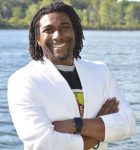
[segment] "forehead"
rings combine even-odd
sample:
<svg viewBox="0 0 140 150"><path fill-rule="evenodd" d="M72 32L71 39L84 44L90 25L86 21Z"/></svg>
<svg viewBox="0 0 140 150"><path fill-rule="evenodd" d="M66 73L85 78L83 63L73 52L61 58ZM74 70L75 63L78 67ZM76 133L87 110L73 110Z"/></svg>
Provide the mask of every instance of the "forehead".
<svg viewBox="0 0 140 150"><path fill-rule="evenodd" d="M60 12L53 12L48 14L47 14L43 16L40 20L40 25L41 27L49 25L54 25L55 26L60 25L64 23L66 23L72 25L72 23L69 17L66 13Z"/></svg>

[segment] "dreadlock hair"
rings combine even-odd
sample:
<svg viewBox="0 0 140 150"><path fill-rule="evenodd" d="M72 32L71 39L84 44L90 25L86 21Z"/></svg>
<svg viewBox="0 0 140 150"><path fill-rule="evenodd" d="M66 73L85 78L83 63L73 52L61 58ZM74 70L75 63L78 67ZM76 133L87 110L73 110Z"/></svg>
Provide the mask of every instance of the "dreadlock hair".
<svg viewBox="0 0 140 150"><path fill-rule="evenodd" d="M75 37L75 45L73 50L73 54L74 58L81 58L81 56L79 55L83 47L83 38L84 40L83 30L81 25L81 21L79 17L75 11L72 7L62 2L56 2L58 3L51 4L48 6L41 8L34 16L31 22L31 24L29 30L29 51L32 58L32 59L37 61L38 60L43 61L43 56L44 56L42 48L38 44L37 39L40 33L39 29L40 25L40 19L45 15L54 12L62 12L66 13L69 17L72 23L74 31Z"/></svg>

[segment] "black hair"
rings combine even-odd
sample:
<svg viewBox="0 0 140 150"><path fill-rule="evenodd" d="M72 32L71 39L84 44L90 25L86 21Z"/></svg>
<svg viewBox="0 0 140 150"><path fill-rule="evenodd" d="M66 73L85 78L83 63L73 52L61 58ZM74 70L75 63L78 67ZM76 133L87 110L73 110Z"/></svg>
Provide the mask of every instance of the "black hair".
<svg viewBox="0 0 140 150"><path fill-rule="evenodd" d="M31 22L30 28L29 31L29 51L33 60L39 60L43 61L43 56L44 56L42 48L38 44L37 39L39 35L40 31L39 32L40 20L44 15L54 12L62 12L66 13L69 17L72 23L74 31L75 37L75 45L73 50L73 54L74 58L81 58L80 55L79 55L83 47L83 38L84 40L83 30L81 25L81 21L79 17L73 8L73 7L70 6L62 2L56 2L58 3L51 4L47 6L40 9L34 16Z"/></svg>

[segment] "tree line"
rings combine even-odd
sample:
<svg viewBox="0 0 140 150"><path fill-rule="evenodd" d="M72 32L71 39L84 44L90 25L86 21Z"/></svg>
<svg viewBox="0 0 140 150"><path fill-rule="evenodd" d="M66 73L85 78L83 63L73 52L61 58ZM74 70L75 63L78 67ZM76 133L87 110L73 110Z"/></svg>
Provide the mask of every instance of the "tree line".
<svg viewBox="0 0 140 150"><path fill-rule="evenodd" d="M119 2L116 0L63 0L64 2L73 6L79 15L81 19L81 22L84 29L108 30L131 29L131 30L136 29L140 29L140 2L138 2L123 0ZM52 2L56 2L59 0L0 0L0 28L28 28L33 16L38 9L51 3Z"/></svg>

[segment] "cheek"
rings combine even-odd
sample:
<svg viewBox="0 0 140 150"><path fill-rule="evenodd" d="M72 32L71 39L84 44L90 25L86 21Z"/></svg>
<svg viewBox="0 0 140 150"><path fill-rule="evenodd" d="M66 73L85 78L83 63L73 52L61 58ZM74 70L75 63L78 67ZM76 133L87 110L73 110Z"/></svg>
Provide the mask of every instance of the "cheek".
<svg viewBox="0 0 140 150"><path fill-rule="evenodd" d="M43 37L44 42L48 41L48 37L49 36L45 35Z"/></svg>
<svg viewBox="0 0 140 150"><path fill-rule="evenodd" d="M75 36L74 32L71 32L67 33L68 34L64 37L68 37L66 38L70 40L68 41L72 44L75 44Z"/></svg>
<svg viewBox="0 0 140 150"><path fill-rule="evenodd" d="M48 42L50 40L50 36L46 35L48 34L43 34L41 37L41 41L44 43Z"/></svg>
<svg viewBox="0 0 140 150"><path fill-rule="evenodd" d="M44 52L49 50L48 46L49 48L49 44L48 44L50 40L49 40L48 36L44 35L43 35L40 40L41 44L40 46L41 46Z"/></svg>

